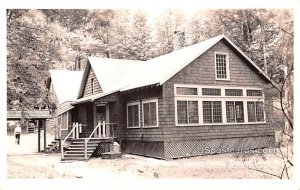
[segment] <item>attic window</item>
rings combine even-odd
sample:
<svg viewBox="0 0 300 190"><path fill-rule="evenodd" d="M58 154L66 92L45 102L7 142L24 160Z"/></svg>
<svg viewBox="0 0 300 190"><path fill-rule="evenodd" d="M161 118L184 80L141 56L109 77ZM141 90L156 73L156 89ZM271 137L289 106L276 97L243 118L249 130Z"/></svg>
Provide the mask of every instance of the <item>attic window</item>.
<svg viewBox="0 0 300 190"><path fill-rule="evenodd" d="M215 53L215 69L216 79L219 80L229 80L229 67L228 54L226 53Z"/></svg>
<svg viewBox="0 0 300 190"><path fill-rule="evenodd" d="M91 90L93 95L95 91L94 90L95 85L94 82L95 84L94 79L93 77L91 80Z"/></svg>

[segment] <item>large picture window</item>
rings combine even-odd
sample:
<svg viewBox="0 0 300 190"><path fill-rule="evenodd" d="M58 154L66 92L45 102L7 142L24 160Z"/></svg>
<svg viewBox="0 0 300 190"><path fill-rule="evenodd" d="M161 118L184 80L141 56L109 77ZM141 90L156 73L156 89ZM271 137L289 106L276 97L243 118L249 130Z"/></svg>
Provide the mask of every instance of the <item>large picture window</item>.
<svg viewBox="0 0 300 190"><path fill-rule="evenodd" d="M151 100L149 101L144 101L143 104L143 126L146 127L157 127L158 125L158 113L157 106L158 104L157 100Z"/></svg>
<svg viewBox="0 0 300 190"><path fill-rule="evenodd" d="M227 59L227 54L221 53L216 53L215 56L215 64L216 68L215 66L216 72L216 79L224 80L228 80L229 78L229 67Z"/></svg>
<svg viewBox="0 0 300 190"><path fill-rule="evenodd" d="M203 123L222 123L222 112L221 101L203 101Z"/></svg>
<svg viewBox="0 0 300 190"><path fill-rule="evenodd" d="M243 102L241 101L226 101L226 119L228 123L240 123L244 122L244 115Z"/></svg>
<svg viewBox="0 0 300 190"><path fill-rule="evenodd" d="M264 120L264 115L263 102L258 102L250 101L248 102L247 103L248 120L248 122L263 122Z"/></svg>
<svg viewBox="0 0 300 190"><path fill-rule="evenodd" d="M198 101L192 101L178 100L177 103L177 120L178 124L192 124L199 123L198 110Z"/></svg>
<svg viewBox="0 0 300 190"><path fill-rule="evenodd" d="M179 84L174 84L175 114L175 122L177 126L188 126L211 125L255 124L257 122L266 122L264 108L264 102L262 89L254 87L226 86L209 85Z"/></svg>
<svg viewBox="0 0 300 190"><path fill-rule="evenodd" d="M133 103L127 104L127 127L129 128L133 128L140 127L140 124L139 119L140 113L139 108L140 110L140 106L139 102L135 102L137 103Z"/></svg>

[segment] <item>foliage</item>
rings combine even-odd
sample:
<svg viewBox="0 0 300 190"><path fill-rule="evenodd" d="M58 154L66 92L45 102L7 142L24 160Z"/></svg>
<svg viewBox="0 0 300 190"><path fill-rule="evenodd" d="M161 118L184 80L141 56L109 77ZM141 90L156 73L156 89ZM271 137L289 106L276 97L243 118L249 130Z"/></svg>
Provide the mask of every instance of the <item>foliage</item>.
<svg viewBox="0 0 300 190"><path fill-rule="evenodd" d="M265 10L261 9L243 10L202 10L197 12L189 19L181 10L163 10L154 21L149 19L147 13L141 10L86 10L82 9L72 10L46 9L48 10L7 10L7 43L8 87L7 91L8 97L7 105L9 109L29 108L38 104L51 104L51 101L47 100L44 81L49 77L48 69L75 69L75 64L83 64L78 69L83 69L88 56L93 56L145 60L174 51L174 32L183 32L185 41L182 46L189 45L223 33L231 39L244 51L262 68L266 71L271 78L278 82L282 82L284 77L284 69L293 69L293 19L291 10Z"/></svg>

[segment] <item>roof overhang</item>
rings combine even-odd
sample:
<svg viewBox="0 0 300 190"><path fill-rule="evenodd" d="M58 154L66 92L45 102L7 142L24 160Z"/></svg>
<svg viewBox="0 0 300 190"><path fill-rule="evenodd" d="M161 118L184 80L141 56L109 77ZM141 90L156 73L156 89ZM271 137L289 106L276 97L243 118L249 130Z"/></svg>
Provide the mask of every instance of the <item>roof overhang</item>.
<svg viewBox="0 0 300 190"><path fill-rule="evenodd" d="M75 106L72 105L72 102L69 102L71 103L63 107L58 109L58 112L55 116L55 117L64 113L74 108Z"/></svg>
<svg viewBox="0 0 300 190"><path fill-rule="evenodd" d="M50 113L49 110L29 110L31 111L26 111L26 113L25 113L27 118L30 119L49 119L53 117ZM22 114L21 111L16 111L8 110L7 113L7 119L20 119L22 118Z"/></svg>
<svg viewBox="0 0 300 190"><path fill-rule="evenodd" d="M89 102L94 102L95 100L100 98L120 91L120 89L117 90L105 93L100 93L86 97L81 98L77 100L76 101L71 103L71 105L73 105Z"/></svg>

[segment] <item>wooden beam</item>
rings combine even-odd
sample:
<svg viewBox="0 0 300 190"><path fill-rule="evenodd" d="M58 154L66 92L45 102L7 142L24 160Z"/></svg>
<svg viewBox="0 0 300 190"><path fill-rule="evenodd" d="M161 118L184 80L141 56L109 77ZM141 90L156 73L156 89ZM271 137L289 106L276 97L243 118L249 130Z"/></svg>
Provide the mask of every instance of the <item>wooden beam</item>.
<svg viewBox="0 0 300 190"><path fill-rule="evenodd" d="M38 134L38 152L40 152L40 131L39 120L37 120Z"/></svg>
<svg viewBox="0 0 300 190"><path fill-rule="evenodd" d="M42 121L42 123L44 131L44 154L46 151L46 123L44 118Z"/></svg>

